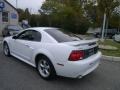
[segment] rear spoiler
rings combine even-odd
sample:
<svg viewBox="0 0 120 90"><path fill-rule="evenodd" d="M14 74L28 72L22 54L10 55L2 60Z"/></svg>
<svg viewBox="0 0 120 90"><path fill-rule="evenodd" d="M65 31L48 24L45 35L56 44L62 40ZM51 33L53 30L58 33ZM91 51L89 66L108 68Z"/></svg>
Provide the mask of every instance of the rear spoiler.
<svg viewBox="0 0 120 90"><path fill-rule="evenodd" d="M85 45L88 44L90 46L97 44L98 40L99 39L95 39L91 40L84 40L78 41L80 42L73 46L75 46Z"/></svg>
<svg viewBox="0 0 120 90"><path fill-rule="evenodd" d="M69 42L64 42L64 43L72 46L76 46L87 45L92 46L93 45L97 45L98 39L93 39L89 40L82 40Z"/></svg>

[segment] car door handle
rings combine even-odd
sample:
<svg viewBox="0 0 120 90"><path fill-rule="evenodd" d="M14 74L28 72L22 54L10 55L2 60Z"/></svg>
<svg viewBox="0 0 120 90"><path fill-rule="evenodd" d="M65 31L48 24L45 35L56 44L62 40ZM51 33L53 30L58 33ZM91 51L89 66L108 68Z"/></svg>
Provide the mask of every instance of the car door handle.
<svg viewBox="0 0 120 90"><path fill-rule="evenodd" d="M33 48L27 44L24 45L33 50L35 48Z"/></svg>
<svg viewBox="0 0 120 90"><path fill-rule="evenodd" d="M25 46L30 47L28 44L25 44Z"/></svg>

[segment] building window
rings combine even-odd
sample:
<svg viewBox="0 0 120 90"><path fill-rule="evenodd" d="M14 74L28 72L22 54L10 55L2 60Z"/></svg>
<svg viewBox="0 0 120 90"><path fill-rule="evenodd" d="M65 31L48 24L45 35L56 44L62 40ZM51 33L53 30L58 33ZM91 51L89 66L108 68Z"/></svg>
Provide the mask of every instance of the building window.
<svg viewBox="0 0 120 90"><path fill-rule="evenodd" d="M4 22L8 22L8 12L2 12L2 21Z"/></svg>

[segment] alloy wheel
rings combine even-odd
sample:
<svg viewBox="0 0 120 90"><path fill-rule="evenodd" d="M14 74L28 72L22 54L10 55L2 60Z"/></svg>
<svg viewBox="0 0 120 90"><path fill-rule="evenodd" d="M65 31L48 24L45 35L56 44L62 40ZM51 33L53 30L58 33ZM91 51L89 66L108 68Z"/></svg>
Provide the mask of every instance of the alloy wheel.
<svg viewBox="0 0 120 90"><path fill-rule="evenodd" d="M39 61L38 65L38 69L41 76L46 78L50 76L50 66L48 62L45 60L43 59Z"/></svg>

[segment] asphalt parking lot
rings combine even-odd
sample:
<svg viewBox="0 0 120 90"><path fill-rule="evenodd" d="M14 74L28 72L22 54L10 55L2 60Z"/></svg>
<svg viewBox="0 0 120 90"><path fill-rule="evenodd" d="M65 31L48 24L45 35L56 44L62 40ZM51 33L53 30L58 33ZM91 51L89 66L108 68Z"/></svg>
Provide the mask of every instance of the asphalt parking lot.
<svg viewBox="0 0 120 90"><path fill-rule="evenodd" d="M81 79L74 79L59 77L55 80L51 81L46 81L40 78L35 68L32 67L24 63L13 57L7 57L3 55L2 48L0 44L0 90L120 90L120 62L113 62L104 60L103 62L103 59L99 67L99 68L92 73L88 75Z"/></svg>

